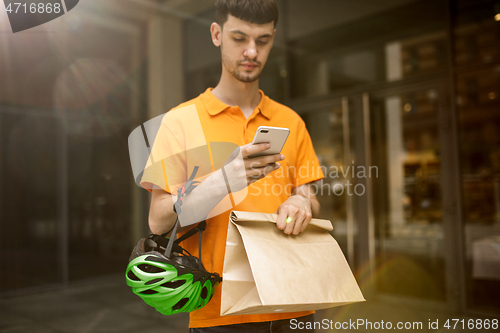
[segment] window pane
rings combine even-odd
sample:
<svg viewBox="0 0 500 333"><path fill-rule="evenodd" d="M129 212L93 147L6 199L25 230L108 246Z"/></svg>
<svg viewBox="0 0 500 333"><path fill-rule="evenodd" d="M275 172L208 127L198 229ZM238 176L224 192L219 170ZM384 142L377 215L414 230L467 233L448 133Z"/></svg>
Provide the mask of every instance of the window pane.
<svg viewBox="0 0 500 333"><path fill-rule="evenodd" d="M1 146L0 199L1 203L0 218L0 291L8 291L56 283L60 281L57 246L58 242L58 123L53 117L43 117L23 114L23 109L9 108L14 113L4 113L0 111L0 142Z"/></svg>
<svg viewBox="0 0 500 333"><path fill-rule="evenodd" d="M455 50L455 59L458 74L456 84L460 140L459 144L461 161L463 200L463 212L465 240L465 267L467 294L467 303L470 308L483 308L496 311L500 310L500 224L500 50L500 22L494 21L494 16L500 9L494 0L461 0L455 2L456 20L454 40Z"/></svg>
<svg viewBox="0 0 500 333"><path fill-rule="evenodd" d="M131 187L135 185L131 180L131 173L128 161L127 138L128 130L124 130L114 135L101 139L95 138L83 140L82 138L69 137L68 144L68 154L69 214L68 218L69 228L69 245L70 249L69 276L70 280L75 280L105 275L122 271L127 264L128 257L130 253L130 236L132 224L131 215Z"/></svg>
<svg viewBox="0 0 500 333"><path fill-rule="evenodd" d="M397 95L372 101L371 109L373 134L372 143L373 163L380 168L380 176L373 181L374 191L374 202L378 259L377 266L377 287L380 292L426 299L445 300L445 260L443 242L443 212L441 196L441 173L437 119L437 104L439 96L436 90L430 89L407 94Z"/></svg>
<svg viewBox="0 0 500 333"><path fill-rule="evenodd" d="M500 71L483 70L460 75L457 81L457 87L459 94L459 116L460 122L464 215L466 243L466 264L469 295L469 304L473 306L486 306L499 308L498 299L500 299L500 134Z"/></svg>

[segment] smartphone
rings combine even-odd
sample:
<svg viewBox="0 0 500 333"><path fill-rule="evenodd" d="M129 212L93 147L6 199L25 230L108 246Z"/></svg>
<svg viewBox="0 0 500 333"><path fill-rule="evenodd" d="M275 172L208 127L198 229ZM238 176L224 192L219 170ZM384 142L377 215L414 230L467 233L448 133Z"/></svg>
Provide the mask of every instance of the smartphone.
<svg viewBox="0 0 500 333"><path fill-rule="evenodd" d="M259 126L252 142L252 144L267 143L271 143L271 148L262 152L261 152L247 156L251 158L268 155L272 155L280 153L287 139L290 132L288 128L275 127L267 126Z"/></svg>

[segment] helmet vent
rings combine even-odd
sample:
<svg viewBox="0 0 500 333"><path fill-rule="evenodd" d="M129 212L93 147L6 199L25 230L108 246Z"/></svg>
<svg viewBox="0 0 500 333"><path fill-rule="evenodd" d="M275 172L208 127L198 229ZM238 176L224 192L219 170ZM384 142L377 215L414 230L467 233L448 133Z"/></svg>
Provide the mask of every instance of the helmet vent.
<svg viewBox="0 0 500 333"><path fill-rule="evenodd" d="M206 286L204 287L203 288L201 292L201 296L203 299L207 299L206 298L208 295L208 290Z"/></svg>
<svg viewBox="0 0 500 333"><path fill-rule="evenodd" d="M175 289L183 285L186 281L187 280L179 280L175 281L170 281L162 284L161 286L166 287L171 289Z"/></svg>
<svg viewBox="0 0 500 333"><path fill-rule="evenodd" d="M145 283L145 285L149 285L154 284L163 280L163 278L156 278L158 279L154 279L149 281Z"/></svg>
<svg viewBox="0 0 500 333"><path fill-rule="evenodd" d="M173 306L173 310L178 310L182 308L188 301L190 299L186 298L183 298Z"/></svg>
<svg viewBox="0 0 500 333"><path fill-rule="evenodd" d="M133 270L129 270L128 274L127 272L127 277L131 280L136 281L140 281L140 279L131 271Z"/></svg>
<svg viewBox="0 0 500 333"><path fill-rule="evenodd" d="M154 290L148 289L149 290L145 290L139 293L146 295L150 295L158 293L158 292Z"/></svg>
<svg viewBox="0 0 500 333"><path fill-rule="evenodd" d="M146 264L141 264L137 266L137 267L144 272L149 273L156 273L165 272L165 270L161 268L152 265Z"/></svg>

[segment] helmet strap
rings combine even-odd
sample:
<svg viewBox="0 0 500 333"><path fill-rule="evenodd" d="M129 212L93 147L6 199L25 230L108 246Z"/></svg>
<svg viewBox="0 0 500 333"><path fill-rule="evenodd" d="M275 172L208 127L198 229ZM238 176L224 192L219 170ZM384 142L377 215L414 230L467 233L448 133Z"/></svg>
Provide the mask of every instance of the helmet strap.
<svg viewBox="0 0 500 333"><path fill-rule="evenodd" d="M180 223L179 221L179 217L184 196L190 193L200 182L194 181L195 174L197 173L199 167L195 166L193 171L189 179L183 187L177 191L178 195L177 200L174 205L174 210L177 214L177 218L174 226L171 230L172 233L168 243L165 251L165 255L167 258L171 258L172 249L175 242L178 244L198 232L199 244L199 257L200 269L202 269L201 258L202 234L206 227L206 220L201 221L197 226L191 229L177 240L177 230Z"/></svg>
<svg viewBox="0 0 500 333"><path fill-rule="evenodd" d="M166 252L165 250L165 255L167 258L171 258L171 256L173 245L176 239L177 229L178 229L179 221L177 217L177 219L173 229L172 234L167 245Z"/></svg>

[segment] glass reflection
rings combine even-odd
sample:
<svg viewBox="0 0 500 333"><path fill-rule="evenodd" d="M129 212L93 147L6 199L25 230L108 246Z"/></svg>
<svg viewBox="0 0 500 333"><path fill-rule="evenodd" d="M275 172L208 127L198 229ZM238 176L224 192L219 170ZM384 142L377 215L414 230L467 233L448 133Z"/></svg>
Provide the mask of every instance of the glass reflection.
<svg viewBox="0 0 500 333"><path fill-rule="evenodd" d="M400 95L396 95L372 101L372 125L374 136L372 144L374 164L381 168L381 177L374 179L377 252L377 288L380 292L425 299L445 300L445 264L442 223L443 215L441 195L441 172L439 150L437 118L437 92L431 89Z"/></svg>
<svg viewBox="0 0 500 333"><path fill-rule="evenodd" d="M466 263L469 303L475 307L492 307L499 308L498 300L500 296L500 134L500 115L498 111L500 106L500 67L491 70L471 71L459 76L457 81L461 142L463 196L466 248Z"/></svg>
<svg viewBox="0 0 500 333"><path fill-rule="evenodd" d="M317 155L322 167L325 177L316 187L318 199L321 205L321 217L330 220L334 227L332 234L338 242L346 256L352 265L352 258L348 257L353 254L348 245L348 219L352 218L352 206L351 201L354 194L354 188L357 180L351 178L351 171L355 166L350 157L351 150L345 139L345 134L349 135L350 131L344 134L343 111L339 100L337 105L315 110L303 115ZM352 232L356 233L355 228ZM349 136L349 144L351 140Z"/></svg>

